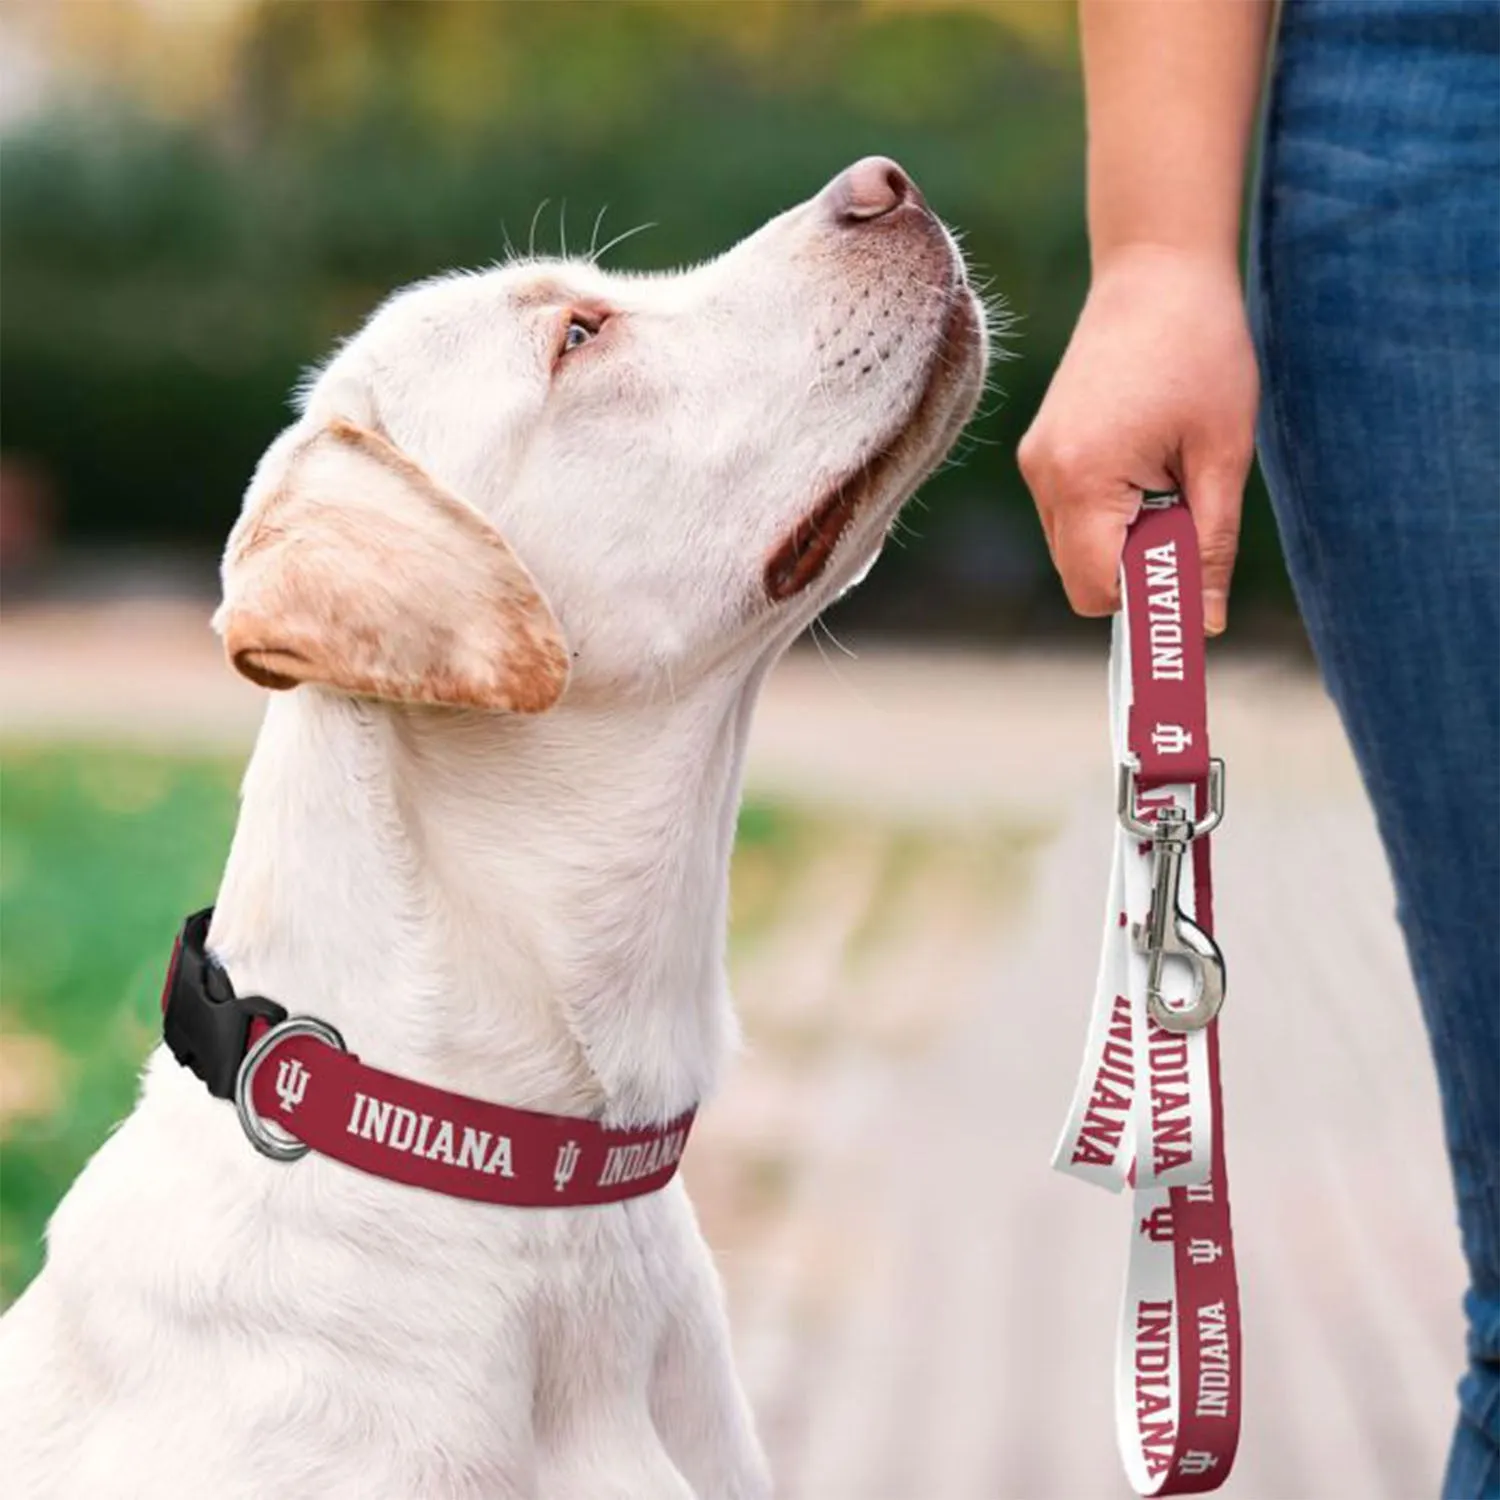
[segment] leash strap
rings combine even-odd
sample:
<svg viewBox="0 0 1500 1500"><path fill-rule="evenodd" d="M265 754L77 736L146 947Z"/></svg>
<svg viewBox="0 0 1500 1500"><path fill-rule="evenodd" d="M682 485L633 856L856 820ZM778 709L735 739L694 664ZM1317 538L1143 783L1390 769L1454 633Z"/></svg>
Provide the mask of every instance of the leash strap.
<svg viewBox="0 0 1500 1500"><path fill-rule="evenodd" d="M263 997L237 995L227 974L206 950L212 908L189 916L175 944L163 993L164 1039L179 1062L196 1074L214 1096L233 1100L245 1134L259 1152L277 1161L293 1162L311 1150L372 1175L454 1197L515 1207L578 1207L616 1202L656 1192L674 1178L693 1122L693 1110L661 1126L632 1130L612 1129L592 1120L526 1110L458 1094L373 1068L348 1051L338 1030L314 1016L289 1016L284 1007Z"/></svg>
<svg viewBox="0 0 1500 1500"><path fill-rule="evenodd" d="M1217 1013L1224 996L1224 965L1214 941L1209 833L1223 814L1223 766L1209 758L1200 564L1192 516L1176 496L1149 497L1128 535L1122 558L1122 610L1113 623L1110 678L1112 743L1118 774L1117 823L1101 957L1083 1065L1053 1166L1116 1192L1129 1185L1133 1196L1131 1250L1118 1331L1115 1392L1117 1440L1128 1479L1141 1496L1172 1495L1216 1490L1232 1468L1240 1428L1240 1321L1223 1138Z"/></svg>

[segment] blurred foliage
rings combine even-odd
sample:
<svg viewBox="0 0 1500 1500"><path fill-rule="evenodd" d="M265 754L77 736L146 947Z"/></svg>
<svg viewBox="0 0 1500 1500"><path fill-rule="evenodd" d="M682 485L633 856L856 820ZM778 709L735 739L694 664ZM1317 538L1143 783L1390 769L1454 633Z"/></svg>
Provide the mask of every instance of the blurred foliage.
<svg viewBox="0 0 1500 1500"><path fill-rule="evenodd" d="M219 543L257 455L286 417L286 394L297 378L396 284L451 266L490 264L514 245L585 246L603 209L602 239L645 222L656 226L609 253L608 265L661 267L712 255L867 152L895 155L964 238L980 273L1018 314L1012 349L964 464L935 478L875 589L852 606L904 627L1007 628L1062 612L1012 454L1064 344L1086 286L1081 107L1071 6L1053 0L919 5L877 0L720 0L716 3L516 3L202 0L176 7L97 3L28 11L73 82L3 141L1 366L7 451L38 461L55 477L72 540ZM1283 597L1273 538L1260 506L1247 536L1241 593Z"/></svg>
<svg viewBox="0 0 1500 1500"><path fill-rule="evenodd" d="M0 932L0 1063L7 1071L7 1091L30 1095L38 1107L0 1121L0 1301L12 1298L41 1262L41 1229L60 1195L134 1100L139 1066L159 1035L161 988L172 940L185 915L211 899L233 826L239 763L219 759L177 760L136 752L9 746L0 755ZM23 1069L46 1069L49 1078L14 1076ZM47 1044L39 1050L21 1045L32 1037Z"/></svg>

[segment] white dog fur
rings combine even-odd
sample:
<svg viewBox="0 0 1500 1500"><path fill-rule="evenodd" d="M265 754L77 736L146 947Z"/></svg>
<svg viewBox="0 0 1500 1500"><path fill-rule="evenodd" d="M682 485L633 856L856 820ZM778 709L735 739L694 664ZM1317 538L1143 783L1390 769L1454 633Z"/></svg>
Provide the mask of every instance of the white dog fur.
<svg viewBox="0 0 1500 1500"><path fill-rule="evenodd" d="M709 265L666 276L609 275L591 263L532 261L424 282L391 298L310 384L301 417L264 455L229 543L218 625L239 670L276 689L256 745L210 939L238 988L332 1021L370 1065L512 1105L632 1123L664 1121L710 1095L737 1037L723 964L728 869L750 711L769 666L812 617L869 566L898 507L950 447L981 386L987 336L954 243L890 164L864 162ZM767 1470L732 1366L720 1287L682 1185L612 1207L533 1211L481 1206L385 1182L315 1156L288 1167L257 1156L227 1106L158 1048L136 1109L89 1163L50 1221L47 1267L0 1324L0 1484L13 1500L522 1497L544 1500L729 1500L768 1494ZM789 599L768 596L767 561L829 492L863 496L822 574ZM882 210L878 172L900 199Z"/></svg>

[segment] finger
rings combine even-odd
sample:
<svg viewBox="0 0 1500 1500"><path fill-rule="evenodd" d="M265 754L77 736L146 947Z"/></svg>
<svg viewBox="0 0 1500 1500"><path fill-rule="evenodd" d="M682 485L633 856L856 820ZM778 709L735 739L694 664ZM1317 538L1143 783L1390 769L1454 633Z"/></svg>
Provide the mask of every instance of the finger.
<svg viewBox="0 0 1500 1500"><path fill-rule="evenodd" d="M1056 513L1054 559L1072 608L1083 616L1109 615L1119 608L1119 575L1121 554L1132 512L1112 504L1060 507Z"/></svg>
<svg viewBox="0 0 1500 1500"><path fill-rule="evenodd" d="M1248 468L1247 460L1221 460L1187 465L1185 493L1195 522L1202 564L1205 628L1208 635L1218 635L1226 629L1230 585L1238 547L1244 486Z"/></svg>
<svg viewBox="0 0 1500 1500"><path fill-rule="evenodd" d="M1050 469L1043 457L1043 441L1034 424L1023 436L1016 452L1017 465L1033 499L1049 551L1055 556L1055 510L1052 489L1049 479Z"/></svg>

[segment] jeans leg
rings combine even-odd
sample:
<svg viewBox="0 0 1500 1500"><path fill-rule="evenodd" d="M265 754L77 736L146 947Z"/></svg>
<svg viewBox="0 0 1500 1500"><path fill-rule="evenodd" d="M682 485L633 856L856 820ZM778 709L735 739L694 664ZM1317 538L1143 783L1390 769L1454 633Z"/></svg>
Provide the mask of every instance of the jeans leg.
<svg viewBox="0 0 1500 1500"><path fill-rule="evenodd" d="M1460 1500L1500 1495L1500 8L1486 0L1286 0L1266 124L1249 287L1265 392L1258 443L1293 582L1322 671L1355 749L1393 872L1401 920L1437 1068L1470 1286L1466 1299L1470 1363L1459 1389L1461 1414L1442 1494Z"/></svg>

